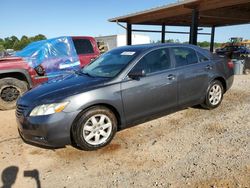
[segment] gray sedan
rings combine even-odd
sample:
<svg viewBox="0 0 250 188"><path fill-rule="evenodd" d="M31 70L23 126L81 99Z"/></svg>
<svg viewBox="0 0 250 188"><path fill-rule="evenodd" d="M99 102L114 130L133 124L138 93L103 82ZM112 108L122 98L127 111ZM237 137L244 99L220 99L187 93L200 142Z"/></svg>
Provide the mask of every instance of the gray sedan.
<svg viewBox="0 0 250 188"><path fill-rule="evenodd" d="M71 144L85 150L94 150L102 147L108 144L113 138L116 132L129 127L176 111L184 108L200 104L207 109L213 109L217 107L222 103L223 95L232 85L233 81L233 64L230 60L211 54L207 51L195 46L178 44L163 44L161 45L148 45L128 46L115 49L104 54L90 64L74 74L64 75L45 84L39 86L28 92L21 97L17 103L17 108L16 113L19 132L24 141L33 144L54 147L62 147L66 145Z"/></svg>

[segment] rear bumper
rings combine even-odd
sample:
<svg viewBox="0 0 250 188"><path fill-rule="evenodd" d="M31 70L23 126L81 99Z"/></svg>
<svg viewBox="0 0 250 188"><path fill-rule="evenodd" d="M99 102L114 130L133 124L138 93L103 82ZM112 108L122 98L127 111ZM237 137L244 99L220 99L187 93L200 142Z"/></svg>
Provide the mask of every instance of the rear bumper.
<svg viewBox="0 0 250 188"><path fill-rule="evenodd" d="M58 148L59 147L63 147L66 145L71 144L71 137L70 132L71 126L78 113L79 112L66 113L62 112L60 113L46 116L34 117L25 117L21 116L17 117L18 130L21 137L25 142L41 146L54 147Z"/></svg>

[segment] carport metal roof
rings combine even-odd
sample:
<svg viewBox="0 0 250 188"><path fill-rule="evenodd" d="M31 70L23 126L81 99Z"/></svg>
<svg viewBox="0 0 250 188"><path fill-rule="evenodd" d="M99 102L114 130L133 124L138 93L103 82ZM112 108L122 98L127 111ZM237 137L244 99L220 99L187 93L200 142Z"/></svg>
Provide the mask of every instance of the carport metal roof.
<svg viewBox="0 0 250 188"><path fill-rule="evenodd" d="M165 33L169 33L165 29L165 25L172 26L190 26L190 43L197 44L198 27L212 27L211 42L213 42L214 34L214 27L242 24L246 24L250 23L250 0L186 0L180 2L151 9L131 14L124 16L113 18L108 21L113 22L122 22L127 23L127 43L131 44L131 32L133 31L131 26L132 24L145 25L162 25L162 31L157 31L162 33L162 42L166 41L165 40ZM136 30L142 32L144 30ZM150 32L147 29L146 32Z"/></svg>

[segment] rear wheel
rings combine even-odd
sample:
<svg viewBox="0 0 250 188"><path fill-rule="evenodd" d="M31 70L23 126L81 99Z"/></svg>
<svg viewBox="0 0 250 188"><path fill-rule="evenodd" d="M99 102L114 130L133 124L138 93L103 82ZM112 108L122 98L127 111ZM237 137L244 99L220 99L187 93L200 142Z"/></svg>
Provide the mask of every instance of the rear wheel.
<svg viewBox="0 0 250 188"><path fill-rule="evenodd" d="M218 107L221 103L223 98L224 90L224 89L220 81L216 80L214 80L209 86L209 87L207 91L205 102L201 106L207 109L213 109Z"/></svg>
<svg viewBox="0 0 250 188"><path fill-rule="evenodd" d="M245 69L244 72L244 74L249 75L250 73L250 69Z"/></svg>
<svg viewBox="0 0 250 188"><path fill-rule="evenodd" d="M115 116L111 110L102 106L97 106L92 108L91 108L82 114L75 124L72 129L72 133L73 139L78 148L85 150L95 150L105 146L106 145L110 143L114 136L117 130L117 120Z"/></svg>
<svg viewBox="0 0 250 188"><path fill-rule="evenodd" d="M0 79L0 110L7 110L14 109L16 105L16 102L20 96L28 90L28 87L26 82L13 78L2 78L4 79Z"/></svg>

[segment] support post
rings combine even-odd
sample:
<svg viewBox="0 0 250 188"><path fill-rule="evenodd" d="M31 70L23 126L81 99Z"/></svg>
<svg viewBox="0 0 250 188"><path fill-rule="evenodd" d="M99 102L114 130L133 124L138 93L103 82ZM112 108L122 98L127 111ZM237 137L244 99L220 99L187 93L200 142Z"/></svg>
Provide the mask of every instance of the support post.
<svg viewBox="0 0 250 188"><path fill-rule="evenodd" d="M214 50L214 44L215 30L215 26L212 26L211 31L211 35L210 48L210 52L213 52Z"/></svg>
<svg viewBox="0 0 250 188"><path fill-rule="evenodd" d="M189 43L195 45L197 45L198 32L199 20L199 14L198 10L194 9L193 8L192 15L192 23L190 28L190 32Z"/></svg>
<svg viewBox="0 0 250 188"><path fill-rule="evenodd" d="M165 43L165 32L166 32L165 28L165 24L162 24L161 38L161 43Z"/></svg>
<svg viewBox="0 0 250 188"><path fill-rule="evenodd" d="M127 23L127 45L131 45L132 43L132 25L129 23Z"/></svg>

